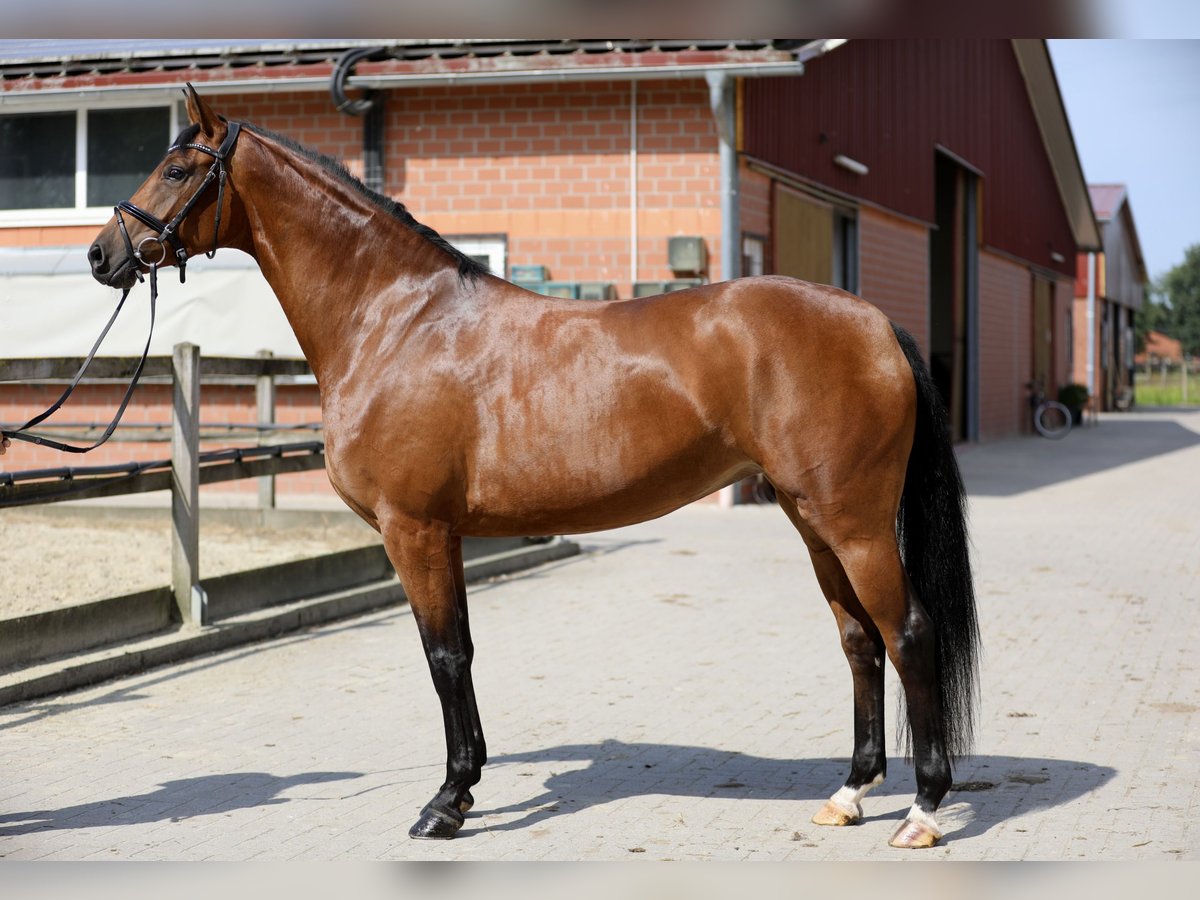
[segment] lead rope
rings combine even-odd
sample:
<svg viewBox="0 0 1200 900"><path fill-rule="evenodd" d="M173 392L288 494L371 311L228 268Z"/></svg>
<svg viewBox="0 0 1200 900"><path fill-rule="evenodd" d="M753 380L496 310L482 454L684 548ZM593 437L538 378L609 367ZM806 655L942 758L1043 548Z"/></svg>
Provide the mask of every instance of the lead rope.
<svg viewBox="0 0 1200 900"><path fill-rule="evenodd" d="M115 416L99 440L88 446L78 446L64 443L44 436L27 433L27 429L38 425L61 407L75 390L123 307L131 289L125 288L116 308L78 371L67 388L53 405L14 431L0 431L0 438L10 438L70 453L86 453L104 444L115 431L128 405L141 375L148 356L154 329L157 292L157 263L150 266L150 328L144 350Z"/></svg>

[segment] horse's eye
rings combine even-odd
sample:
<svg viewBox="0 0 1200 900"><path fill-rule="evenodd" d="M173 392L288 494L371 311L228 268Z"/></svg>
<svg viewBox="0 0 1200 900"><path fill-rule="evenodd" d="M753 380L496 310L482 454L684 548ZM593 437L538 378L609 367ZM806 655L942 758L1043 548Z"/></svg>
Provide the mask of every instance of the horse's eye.
<svg viewBox="0 0 1200 900"><path fill-rule="evenodd" d="M165 178L172 181L182 181L186 176L186 171L181 167L172 165L167 168L164 173Z"/></svg>

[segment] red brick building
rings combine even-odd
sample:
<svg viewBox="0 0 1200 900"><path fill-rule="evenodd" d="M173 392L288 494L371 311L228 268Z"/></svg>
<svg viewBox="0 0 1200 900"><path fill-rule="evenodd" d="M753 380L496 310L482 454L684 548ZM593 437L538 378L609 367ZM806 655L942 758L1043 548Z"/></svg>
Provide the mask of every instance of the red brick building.
<svg viewBox="0 0 1200 900"><path fill-rule="evenodd" d="M416 217L513 280L528 279L539 290L606 300L765 271L841 285L869 299L918 336L951 408L959 440L988 440L1026 429L1025 383L1038 374L1052 385L1069 380L1069 328L1076 252L1099 249L1098 233L1048 54L1041 41L571 41L391 42L354 64L345 83L352 99L370 90L373 109L361 118L337 110L329 86L348 43L273 45L196 41L169 48L157 43L0 42L0 155L22 148L26 164L46 170L45 187L0 162L0 275L32 296L90 295L82 254L115 202L132 192L181 122L178 86L190 80L225 116L255 122L343 160L369 184L407 204ZM261 328L232 324L273 301L253 270L235 261L195 273L182 288L165 281L161 304L175 313L156 339L158 353L189 339L214 356L299 352L265 311ZM54 324L30 301L18 327L0 335L0 356L78 355L84 338L72 336L74 351L44 336ZM252 391L204 389L205 417L215 421L253 418ZM17 422L53 391L0 386L0 421ZM293 417L310 420L317 415L313 386L290 387ZM10 466L61 464L39 450L22 448ZM103 419L98 387L71 419ZM141 146L113 144L133 128L152 137ZM81 320L85 306L63 306L56 320ZM141 449L125 444L103 450L122 459ZM128 416L158 417L150 403Z"/></svg>
<svg viewBox="0 0 1200 900"><path fill-rule="evenodd" d="M1157 331L1149 330L1146 336L1145 347L1142 352L1135 354L1135 366L1148 368L1163 364L1174 366L1182 365L1184 358L1181 341Z"/></svg>

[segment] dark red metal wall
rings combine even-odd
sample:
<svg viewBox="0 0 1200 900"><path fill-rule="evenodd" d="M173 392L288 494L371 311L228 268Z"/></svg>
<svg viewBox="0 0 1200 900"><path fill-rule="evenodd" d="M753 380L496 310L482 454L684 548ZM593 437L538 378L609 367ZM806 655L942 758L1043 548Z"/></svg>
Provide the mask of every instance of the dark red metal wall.
<svg viewBox="0 0 1200 900"><path fill-rule="evenodd" d="M1006 40L854 40L809 64L801 77L744 80L744 153L842 193L933 224L935 147L942 146L982 172L982 243L1034 264L1073 277L1075 244L1011 43ZM870 173L859 177L832 163L838 153L867 164ZM1063 263L1053 262L1051 252L1062 254Z"/></svg>

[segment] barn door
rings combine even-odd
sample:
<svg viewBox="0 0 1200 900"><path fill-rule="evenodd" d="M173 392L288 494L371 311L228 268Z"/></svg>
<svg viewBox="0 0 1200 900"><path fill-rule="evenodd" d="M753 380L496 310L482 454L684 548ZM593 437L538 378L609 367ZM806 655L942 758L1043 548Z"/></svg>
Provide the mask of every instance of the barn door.
<svg viewBox="0 0 1200 900"><path fill-rule="evenodd" d="M834 212L832 206L779 184L776 188L774 226L774 269L776 273L823 284L834 284Z"/></svg>

